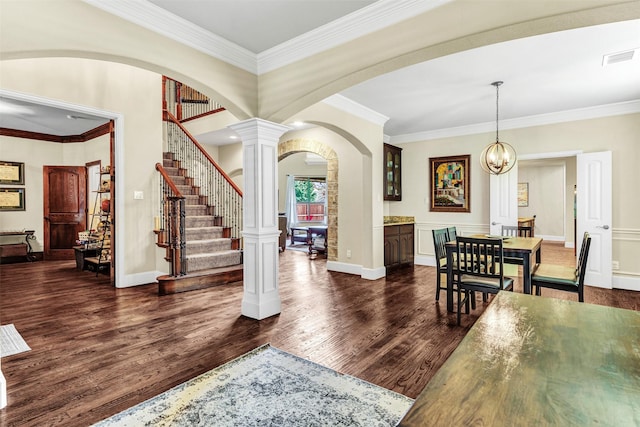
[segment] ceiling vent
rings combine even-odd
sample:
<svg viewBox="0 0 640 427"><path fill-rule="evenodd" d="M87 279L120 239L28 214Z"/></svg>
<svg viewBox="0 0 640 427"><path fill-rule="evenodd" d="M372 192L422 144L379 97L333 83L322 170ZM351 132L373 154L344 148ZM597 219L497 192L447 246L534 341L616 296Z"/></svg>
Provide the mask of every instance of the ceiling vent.
<svg viewBox="0 0 640 427"><path fill-rule="evenodd" d="M611 54L605 55L604 54L603 59L602 66L605 66L618 63L633 60L636 50L630 50L628 51Z"/></svg>

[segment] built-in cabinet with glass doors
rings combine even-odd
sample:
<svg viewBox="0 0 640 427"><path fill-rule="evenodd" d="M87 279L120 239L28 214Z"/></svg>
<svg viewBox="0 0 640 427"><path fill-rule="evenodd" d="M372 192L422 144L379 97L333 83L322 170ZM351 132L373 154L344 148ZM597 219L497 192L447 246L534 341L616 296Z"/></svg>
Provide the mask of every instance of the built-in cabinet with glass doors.
<svg viewBox="0 0 640 427"><path fill-rule="evenodd" d="M399 201L402 199L401 181L401 153L402 149L388 144L384 144L383 155L384 153L384 200Z"/></svg>

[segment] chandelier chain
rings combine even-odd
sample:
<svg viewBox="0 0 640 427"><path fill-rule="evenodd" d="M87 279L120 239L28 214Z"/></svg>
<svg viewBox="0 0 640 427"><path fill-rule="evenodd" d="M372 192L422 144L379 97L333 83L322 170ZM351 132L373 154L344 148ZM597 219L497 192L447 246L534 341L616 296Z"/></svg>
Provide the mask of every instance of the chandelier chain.
<svg viewBox="0 0 640 427"><path fill-rule="evenodd" d="M496 85L496 142L499 142L499 124L498 126L499 120L499 85Z"/></svg>

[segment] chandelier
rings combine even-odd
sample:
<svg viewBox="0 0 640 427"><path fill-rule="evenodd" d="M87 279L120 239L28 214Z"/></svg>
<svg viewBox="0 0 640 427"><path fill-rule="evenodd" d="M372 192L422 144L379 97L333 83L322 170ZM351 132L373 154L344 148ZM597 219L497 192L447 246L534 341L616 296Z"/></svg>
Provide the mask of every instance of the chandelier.
<svg viewBox="0 0 640 427"><path fill-rule="evenodd" d="M512 169L516 162L516 155L515 151L511 145L505 142L500 142L499 137L499 128L498 124L499 114L499 86L503 84L503 81L497 81L490 84L496 87L496 142L488 145L482 152L480 158L481 166L486 172L497 175L506 173Z"/></svg>

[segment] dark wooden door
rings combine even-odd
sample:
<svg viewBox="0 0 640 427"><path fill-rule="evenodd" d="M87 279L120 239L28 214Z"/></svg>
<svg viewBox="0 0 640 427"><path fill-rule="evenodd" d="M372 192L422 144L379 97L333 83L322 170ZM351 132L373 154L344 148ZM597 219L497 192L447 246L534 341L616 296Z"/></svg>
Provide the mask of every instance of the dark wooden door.
<svg viewBox="0 0 640 427"><path fill-rule="evenodd" d="M44 178L43 190L44 194L44 259L75 259L74 248L79 232L86 229L86 168L82 166L44 166L43 172Z"/></svg>

